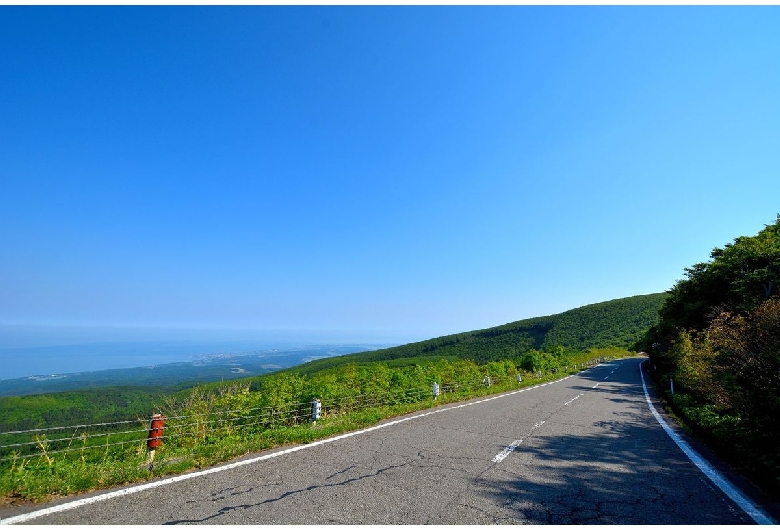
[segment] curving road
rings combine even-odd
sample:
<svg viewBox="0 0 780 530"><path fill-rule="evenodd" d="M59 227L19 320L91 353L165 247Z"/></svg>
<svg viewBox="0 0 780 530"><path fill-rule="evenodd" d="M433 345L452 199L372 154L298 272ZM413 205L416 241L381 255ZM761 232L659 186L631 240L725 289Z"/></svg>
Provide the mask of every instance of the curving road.
<svg viewBox="0 0 780 530"><path fill-rule="evenodd" d="M3 521L48 524L593 524L754 524L755 520L717 488L676 445L651 413L642 385L638 359L627 359L604 364L560 381L519 391L442 407L392 420L373 428L313 444L258 454L234 464L107 494L84 496L46 507L50 511L19 514Z"/></svg>

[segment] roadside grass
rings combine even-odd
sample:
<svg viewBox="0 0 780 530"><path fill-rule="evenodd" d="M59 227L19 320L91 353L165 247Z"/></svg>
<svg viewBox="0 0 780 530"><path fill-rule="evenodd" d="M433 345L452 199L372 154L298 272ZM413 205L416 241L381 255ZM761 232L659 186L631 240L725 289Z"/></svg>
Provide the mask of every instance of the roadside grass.
<svg viewBox="0 0 780 530"><path fill-rule="evenodd" d="M133 440L116 447L89 447L85 444L80 450L57 454L43 452L33 456L18 455L0 464L0 494L6 504L49 502L52 498L147 481L222 464L255 453L291 444L303 444L368 427L402 415L448 404L533 386L579 372L582 368L571 367L542 375L523 373L521 383L514 377L494 377L490 387L483 383L457 386L433 399L429 388L424 388L414 397L406 398L406 402L379 403L351 410L328 409L316 423L304 418L289 420L292 424L275 424L271 427L261 426L221 425L209 431L194 429L191 436L182 436L168 440L156 450L154 460L150 462L146 447L146 440ZM204 397L200 394L198 404L202 405Z"/></svg>

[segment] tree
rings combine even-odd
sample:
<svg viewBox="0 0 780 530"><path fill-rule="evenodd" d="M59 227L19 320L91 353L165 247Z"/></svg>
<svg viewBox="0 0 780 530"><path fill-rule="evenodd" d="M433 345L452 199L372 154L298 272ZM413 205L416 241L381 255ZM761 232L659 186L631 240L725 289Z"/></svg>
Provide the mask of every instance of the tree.
<svg viewBox="0 0 780 530"><path fill-rule="evenodd" d="M652 354L669 349L680 331L701 331L707 328L714 318L723 312L746 314L765 300L778 293L778 281L780 274L780 214L774 224L768 225L754 237L737 237L734 242L712 250L710 262L696 264L684 270L687 277L675 283L659 312L660 320L647 335L644 346Z"/></svg>
<svg viewBox="0 0 780 530"><path fill-rule="evenodd" d="M764 302L745 316L723 313L713 321L708 331L709 338L714 349L718 352L714 368L724 385L729 385L732 405L754 428L755 432L780 434L777 421L780 416L780 299L773 298Z"/></svg>
<svg viewBox="0 0 780 530"><path fill-rule="evenodd" d="M710 262L696 264L686 270L686 278L676 283L659 312L660 322L647 333L645 345L660 379L673 376L681 391L671 399L677 412L714 440L726 456L740 460L736 463L775 495L780 496L780 353L780 289L777 284L780 273L780 214L775 222L751 237L737 237L733 243L712 250Z"/></svg>

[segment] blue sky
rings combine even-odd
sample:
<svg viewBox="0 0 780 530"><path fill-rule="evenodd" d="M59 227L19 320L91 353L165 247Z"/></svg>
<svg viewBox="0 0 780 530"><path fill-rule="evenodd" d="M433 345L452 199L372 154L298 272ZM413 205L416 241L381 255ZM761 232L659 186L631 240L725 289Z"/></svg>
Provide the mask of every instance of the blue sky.
<svg viewBox="0 0 780 530"><path fill-rule="evenodd" d="M780 7L465 7L205 7L2 7L0 14L0 325L28 324L325 330L346 340L357 336L402 342L486 327L611 299L666 290L683 276L683 268L708 259L711 248L759 231L780 212Z"/></svg>

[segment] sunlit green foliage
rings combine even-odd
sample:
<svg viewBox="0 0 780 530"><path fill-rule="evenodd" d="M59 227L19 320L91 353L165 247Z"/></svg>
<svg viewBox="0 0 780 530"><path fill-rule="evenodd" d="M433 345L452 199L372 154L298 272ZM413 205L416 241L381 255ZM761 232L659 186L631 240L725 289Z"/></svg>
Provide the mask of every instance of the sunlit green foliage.
<svg viewBox="0 0 780 530"><path fill-rule="evenodd" d="M646 344L649 350L653 343L658 344L656 350L666 350L677 337L679 330L704 330L713 318L724 312L736 314L745 314L767 299L778 294L777 282L780 275L780 215L775 223L767 226L753 237L742 236L721 248L712 249L710 261L696 264L685 269L686 277L675 284L660 310L658 324L651 328Z"/></svg>
<svg viewBox="0 0 780 530"><path fill-rule="evenodd" d="M762 484L772 496L780 497L780 403L780 301L777 284L780 273L780 215L777 221L752 237L737 237L732 244L712 250L711 261L686 269L687 277L674 286L660 311L660 322L647 333L644 343L650 354L655 376L662 388L669 388L674 381L675 395L668 397L681 414L700 435L722 450L722 454Z"/></svg>
<svg viewBox="0 0 780 530"><path fill-rule="evenodd" d="M0 462L0 493L32 499L114 485L210 465L240 455L286 443L308 441L368 425L383 418L444 403L516 388L572 373L596 359L630 355L624 348L635 343L637 336L656 322L658 309L665 294L633 297L584 307L553 316L525 320L493 328L447 336L388 349L323 359L280 372L226 383L211 383L169 394L152 396L135 389L110 389L0 399L0 431L77 423L92 423L136 416L133 425L99 427L88 436L83 429L36 438L33 444L22 446ZM152 468L146 461L145 432L151 412L166 414L165 441ZM311 400L321 399L322 416L315 426L311 422ZM432 383L440 384L441 396L433 400ZM0 443L13 443L14 434L0 435Z"/></svg>
<svg viewBox="0 0 780 530"><path fill-rule="evenodd" d="M221 462L238 456L288 443L303 443L373 424L381 419L442 404L544 382L578 370L586 361L626 356L629 352L618 349L595 349L585 352L577 352L558 347L539 353L547 359L541 374L528 372L514 360L508 359L479 364L471 360L423 357L416 363L348 363L311 374L277 373L254 379L205 385L159 399L154 409L166 415L164 444L157 451L154 467L149 464L145 443L148 420L142 419L132 426L121 425L93 439L67 432L34 438L40 442L14 451L10 459L0 461L0 494L34 500L42 500L53 494L66 494L172 474ZM311 401L314 396L322 400L322 416L315 426L311 421ZM61 452L63 445L56 445L53 440L64 435L69 452ZM434 400L431 388L434 382L441 386L441 394ZM0 444L13 442L11 434L0 435ZM490 387L484 383L490 377Z"/></svg>
<svg viewBox="0 0 780 530"><path fill-rule="evenodd" d="M96 389L24 396L0 397L0 431L26 429L48 426L125 420L136 416L147 417L162 394L147 389L123 387L108 387L101 389Z"/></svg>
<svg viewBox="0 0 780 530"><path fill-rule="evenodd" d="M417 362L424 357L469 359L478 363L508 359L516 359L533 350L541 351L560 346L570 350L613 347L632 349L650 327L658 323L658 311L667 295L661 293L636 296L589 305L550 316L527 319L487 329L456 334L385 349L317 360L287 370L302 374L311 373L348 362L360 363L381 361L386 362L412 359Z"/></svg>

